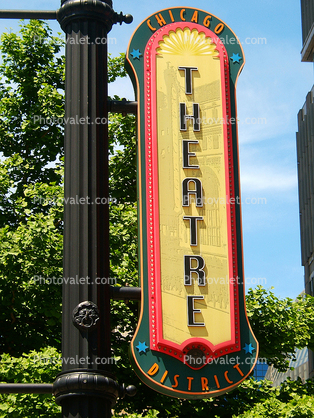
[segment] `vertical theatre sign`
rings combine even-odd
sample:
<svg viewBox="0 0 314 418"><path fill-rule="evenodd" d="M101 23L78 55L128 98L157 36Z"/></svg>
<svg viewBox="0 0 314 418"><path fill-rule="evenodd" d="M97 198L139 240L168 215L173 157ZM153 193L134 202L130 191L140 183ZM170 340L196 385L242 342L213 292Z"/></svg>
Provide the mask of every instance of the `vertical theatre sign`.
<svg viewBox="0 0 314 418"><path fill-rule="evenodd" d="M167 395L180 398L195 399L220 395L234 388L250 374L258 356L258 344L250 328L246 314L244 297L238 155L235 92L236 81L244 63L243 51L236 36L226 24L213 15L201 10L187 7L165 9L153 14L138 26L129 43L127 54L127 66L134 85L138 102L138 150L139 230L140 252L139 256L142 297L140 320L130 347L132 364L140 379L153 389Z"/></svg>

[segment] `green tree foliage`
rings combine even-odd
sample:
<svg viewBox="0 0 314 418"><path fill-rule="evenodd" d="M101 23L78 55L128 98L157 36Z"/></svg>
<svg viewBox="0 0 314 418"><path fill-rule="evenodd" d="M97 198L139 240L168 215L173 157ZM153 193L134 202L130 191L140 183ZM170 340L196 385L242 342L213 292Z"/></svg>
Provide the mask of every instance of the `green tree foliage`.
<svg viewBox="0 0 314 418"><path fill-rule="evenodd" d="M27 354L23 354L19 359L6 354L2 354L0 364L0 382L13 383L50 383L54 380L56 375L61 371L61 362L60 355L55 348L49 348L38 351L31 351ZM33 417L48 418L54 418L59 415L61 408L56 405L51 395L15 394L0 394L0 418L29 418Z"/></svg>
<svg viewBox="0 0 314 418"><path fill-rule="evenodd" d="M20 34L4 34L0 48L4 60L0 68L0 148L3 157L0 163L0 311L0 349L3 354L0 365L0 380L4 382L52 382L61 366L50 360L59 356L61 332L61 284L57 279L62 277L62 167L56 167L56 161L62 160L63 148L63 114L64 58L57 55L63 42L52 36L49 28L44 22L32 21L28 24L22 24ZM268 382L245 381L235 390L221 397L199 401L177 400L158 394L141 383L132 371L127 355L129 343L136 327L138 315L138 302L126 302L112 301L111 317L113 354L117 360L116 374L120 383L135 384L138 389L138 396L119 401L115 409L116 416L172 418L187 418L192 416L229 418L233 416L254 417L275 416L276 407L285 416L304 416L312 405L313 388L311 382L304 386L300 383L288 382L279 389L272 388ZM109 132L109 145L110 195L118 202L110 205L110 261L111 275L119 286L138 286L137 259L136 167L136 151L135 116L110 115ZM253 329L260 342L261 354L282 370L287 366L286 357L293 356L294 347L313 346L313 298L302 298L295 302L289 299L280 300L270 291L260 288L248 293L247 306ZM23 418L56 416L57 408L50 397L34 395L0 395L0 417L19 417ZM126 75L122 66L124 56L109 59L109 82ZM34 115L50 118L51 123L34 122ZM35 362L31 359L40 355L48 357L47 362Z"/></svg>
<svg viewBox="0 0 314 418"><path fill-rule="evenodd" d="M59 55L64 42L59 38L53 37L51 29L40 21L31 20L29 24L22 24L20 34L10 33L4 33L1 38L0 50L2 57L0 68L0 151L7 159L18 153L21 159L18 169L13 165L7 165L10 177L11 187L1 196L0 207L0 227L6 225L16 225L20 220L14 210L17 198L22 197L24 192L24 186L30 183L41 182L48 183L53 182L60 183L61 177L50 164L63 154L64 81L64 56ZM34 210L42 210L33 205Z"/></svg>
<svg viewBox="0 0 314 418"><path fill-rule="evenodd" d="M63 40L52 37L50 28L41 22L32 20L27 24L22 24L20 34L8 33L2 34L0 49L2 57L0 68L0 149L2 155L0 166L0 299L1 306L0 317L1 328L0 337L0 350L15 356L36 348L38 349L49 344L60 347L61 300L61 287L54 283L42 283L40 279L62 277L62 188L60 184L62 180L62 172L51 165L63 154L63 125L62 120L64 104L64 57L56 55L61 51Z"/></svg>
<svg viewBox="0 0 314 418"><path fill-rule="evenodd" d="M16 356L33 349L38 349L49 344L60 348L61 302L61 283L56 280L62 277L62 253L63 239L61 230L63 209L62 196L62 188L56 184L37 183L24 185L24 196L16 199L15 206L15 212L19 217L20 221L16 227L8 226L0 227L0 322L1 326L0 337L0 351ZM6 166L13 166L19 169L23 164L21 157L16 154L11 158L6 159L4 163L0 165L0 175L6 185L10 182L10 173ZM43 207L49 207L47 213L33 212L29 209L28 202L34 199L41 199ZM55 205L49 205L53 200Z"/></svg>
<svg viewBox="0 0 314 418"><path fill-rule="evenodd" d="M295 359L294 348L302 348L307 346L312 349L314 348L314 298L308 295L298 297L296 301L289 298L281 299L277 297L271 290L267 290L260 286L255 289L250 289L246 297L247 309L250 322L260 346L260 350L259 357L267 359L269 364L273 364L279 371L286 371L289 365L290 359Z"/></svg>
<svg viewBox="0 0 314 418"><path fill-rule="evenodd" d="M292 381L289 379L278 388L272 388L271 392L267 392L262 400L253 404L242 413L238 415L232 415L232 418L306 418L313 417L314 403L314 388L313 381L307 381L304 385L300 378L296 381Z"/></svg>
<svg viewBox="0 0 314 418"><path fill-rule="evenodd" d="M136 135L135 131L136 123L135 117L131 115L122 116L121 114L112 114L110 118L109 129L109 142L110 154L109 167L110 181L109 179L110 194L113 198L117 199L119 203L126 203L135 205L137 200L136 177Z"/></svg>
<svg viewBox="0 0 314 418"><path fill-rule="evenodd" d="M111 54L108 54L109 58L108 63L108 83L112 83L113 82L117 79L121 77L126 77L127 73L124 66L125 57L125 53L119 53L121 54L117 57L111 57Z"/></svg>
<svg viewBox="0 0 314 418"><path fill-rule="evenodd" d="M295 382L289 379L279 387L273 387L269 381L257 381L253 379L248 379L241 384L238 388L229 393L217 398L212 398L200 401L176 401L172 400L172 407L166 411L156 408L158 412L158 417L185 418L195 417L204 418L210 417L215 418L244 418L293 417L297 418L309 417L313 417L314 396L314 381L307 381L304 385L300 378ZM130 417L140 418L143 414L137 414ZM151 408L147 411L153 411ZM122 416L128 416L126 413ZM116 418L121 415L115 415Z"/></svg>

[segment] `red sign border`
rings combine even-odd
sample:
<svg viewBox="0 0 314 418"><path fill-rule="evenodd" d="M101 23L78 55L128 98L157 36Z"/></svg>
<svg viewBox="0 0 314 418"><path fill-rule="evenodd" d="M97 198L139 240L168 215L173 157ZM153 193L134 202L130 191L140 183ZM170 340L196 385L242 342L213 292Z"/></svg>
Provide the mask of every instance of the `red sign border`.
<svg viewBox="0 0 314 418"><path fill-rule="evenodd" d="M234 179L232 159L233 152L232 145L232 130L230 124L231 107L230 102L229 65L227 52L223 44L215 33L201 25L188 22L177 22L161 28L154 33L146 44L144 55L144 67L145 85L144 92L146 113L145 120L146 185L147 229L148 255L148 267L149 307L150 342L151 349L165 353L183 361L185 355L191 348L198 348L204 351L207 361L234 352L241 350L238 305L238 283L236 279L238 275L236 236ZM187 27L191 30L195 29L204 33L215 41L216 47L220 54L220 58L222 82L224 134L225 166L227 219L229 258L229 276L235 280L229 282L230 290L230 309L232 336L230 341L215 346L203 338L192 338L179 345L162 338L161 286L160 271L160 245L159 226L158 169L157 129L156 111L152 111L156 106L156 77L155 52L159 42L163 40L163 36L178 28L183 29ZM233 197L234 203L230 203Z"/></svg>

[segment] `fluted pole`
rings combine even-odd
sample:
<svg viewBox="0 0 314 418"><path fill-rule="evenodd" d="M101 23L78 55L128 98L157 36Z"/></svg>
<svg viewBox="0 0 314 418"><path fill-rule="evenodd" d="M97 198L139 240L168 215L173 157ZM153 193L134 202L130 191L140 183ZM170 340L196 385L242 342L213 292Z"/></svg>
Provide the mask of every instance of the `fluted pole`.
<svg viewBox="0 0 314 418"><path fill-rule="evenodd" d="M66 60L65 165L64 258L64 269L62 335L62 348L63 370L54 383L54 392L57 402L62 405L63 418L106 418L111 416L111 409L118 397L124 394L111 371L112 359L110 341L110 299L109 270L108 140L107 81L107 35L114 23L132 20L114 12L111 1L89 0L63 0L57 14L58 20L66 35Z"/></svg>

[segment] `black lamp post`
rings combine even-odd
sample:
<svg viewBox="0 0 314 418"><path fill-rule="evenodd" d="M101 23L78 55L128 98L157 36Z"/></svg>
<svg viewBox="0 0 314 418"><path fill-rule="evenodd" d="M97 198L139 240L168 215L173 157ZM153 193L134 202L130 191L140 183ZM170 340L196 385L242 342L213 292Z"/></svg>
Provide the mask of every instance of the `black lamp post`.
<svg viewBox="0 0 314 418"><path fill-rule="evenodd" d="M75 278L75 284L63 283L63 306L62 347L63 371L56 379L53 388L57 403L62 405L63 417L88 418L111 417L111 409L118 397L123 397L125 392L134 393L134 387L125 388L117 383L110 369L111 359L110 296L109 273L108 136L107 84L107 35L115 23L120 22L132 23L132 16L118 15L112 8L112 1L88 0L62 0L60 9L57 13L57 18L66 35L66 106L65 117L67 122L65 132L65 201L73 199L79 204L65 204L64 223L64 278Z"/></svg>

